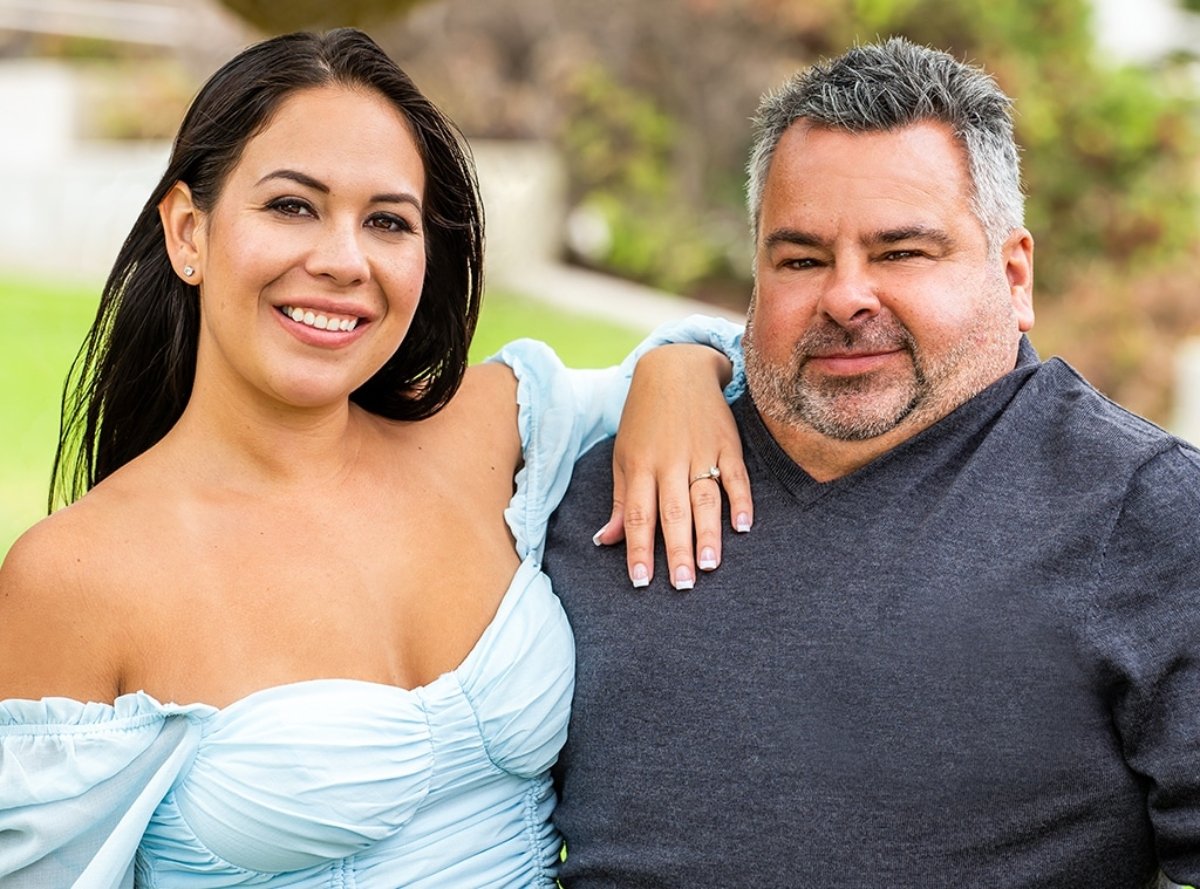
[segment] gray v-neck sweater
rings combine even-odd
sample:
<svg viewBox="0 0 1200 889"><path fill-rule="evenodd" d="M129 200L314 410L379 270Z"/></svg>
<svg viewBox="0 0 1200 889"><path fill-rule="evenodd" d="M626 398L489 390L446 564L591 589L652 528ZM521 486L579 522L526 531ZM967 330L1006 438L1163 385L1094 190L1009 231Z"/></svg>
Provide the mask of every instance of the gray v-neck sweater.
<svg viewBox="0 0 1200 889"><path fill-rule="evenodd" d="M685 594L669 589L660 546L656 579L647 591L629 588L622 547L596 550L589 538L608 516L611 446L597 448L579 463L569 494L552 522L545 564L577 635L577 684L568 741L555 772L561 799L555 818L568 843L565 887L1077 887L1122 889L1153 885L1160 866L1178 882L1200 881L1200 453L1106 400L1060 360L1040 363L1026 341L1016 369L946 418L848 477L816 483L772 440L747 396L735 405L753 486L756 518L751 534L725 536L723 565Z"/></svg>

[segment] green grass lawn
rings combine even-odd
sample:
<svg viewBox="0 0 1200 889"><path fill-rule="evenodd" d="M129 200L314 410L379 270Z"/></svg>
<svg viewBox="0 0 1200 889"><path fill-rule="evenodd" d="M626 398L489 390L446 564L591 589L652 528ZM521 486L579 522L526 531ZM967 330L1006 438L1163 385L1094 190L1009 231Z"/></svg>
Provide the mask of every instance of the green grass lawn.
<svg viewBox="0 0 1200 889"><path fill-rule="evenodd" d="M8 280L0 281L0 302L5 316L22 322L0 327L0 428L5 431L0 437L0 552L4 552L20 532L44 515L50 470L57 436L59 403L64 376L95 311L98 289L79 285L56 285Z"/></svg>
<svg viewBox="0 0 1200 889"><path fill-rule="evenodd" d="M94 316L100 285L38 283L28 280L0 278L0 305L11 322L0 331L0 559L20 533L44 515L49 477L57 435L62 382L75 352ZM570 366L602 366L620 360L642 337L634 330L565 313L509 294L491 292L484 301L478 332L470 353L473 361L482 360L512 339L529 335L549 342Z"/></svg>

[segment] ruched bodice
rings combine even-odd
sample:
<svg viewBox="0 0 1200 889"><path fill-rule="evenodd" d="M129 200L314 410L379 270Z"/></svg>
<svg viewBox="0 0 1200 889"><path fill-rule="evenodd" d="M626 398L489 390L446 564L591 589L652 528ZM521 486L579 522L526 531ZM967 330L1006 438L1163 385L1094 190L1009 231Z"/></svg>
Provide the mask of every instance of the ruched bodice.
<svg viewBox="0 0 1200 889"><path fill-rule="evenodd" d="M138 852L138 880L149 887L184 885L199 886L380 887L457 885L451 874L458 870L464 885L531 886L550 881L559 846L546 820L554 799L547 772L564 740L571 688L572 639L566 620L544 577L530 561L520 567L494 618L461 666L427 685L411 690L352 680L319 680L264 689L221 709L193 709L186 716L200 724L194 758L155 811ZM141 705L152 710L158 704L144 695Z"/></svg>

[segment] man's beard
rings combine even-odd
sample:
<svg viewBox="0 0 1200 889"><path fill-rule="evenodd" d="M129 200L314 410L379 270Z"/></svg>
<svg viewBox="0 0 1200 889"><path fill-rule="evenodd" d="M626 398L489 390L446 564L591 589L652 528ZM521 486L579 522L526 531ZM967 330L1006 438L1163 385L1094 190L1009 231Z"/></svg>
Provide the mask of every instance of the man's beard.
<svg viewBox="0 0 1200 889"><path fill-rule="evenodd" d="M893 316L883 313L851 330L830 322L809 329L796 345L785 368L768 365L755 345L753 315L749 320L744 343L747 380L757 408L769 418L786 425L805 425L827 437L847 441L867 440L887 433L929 402L935 390L912 333ZM898 350L909 359L908 371L882 370L850 376L816 376L810 372L809 358L836 352L889 352Z"/></svg>

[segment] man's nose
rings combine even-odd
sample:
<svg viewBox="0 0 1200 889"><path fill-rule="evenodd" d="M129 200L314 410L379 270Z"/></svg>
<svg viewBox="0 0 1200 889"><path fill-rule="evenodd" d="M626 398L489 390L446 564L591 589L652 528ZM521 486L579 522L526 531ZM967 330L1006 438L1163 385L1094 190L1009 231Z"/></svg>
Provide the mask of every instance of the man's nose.
<svg viewBox="0 0 1200 889"><path fill-rule="evenodd" d="M846 327L864 321L877 314L881 307L877 292L877 284L872 278L863 262L849 260L834 263L821 291L817 308L819 312L840 326Z"/></svg>

